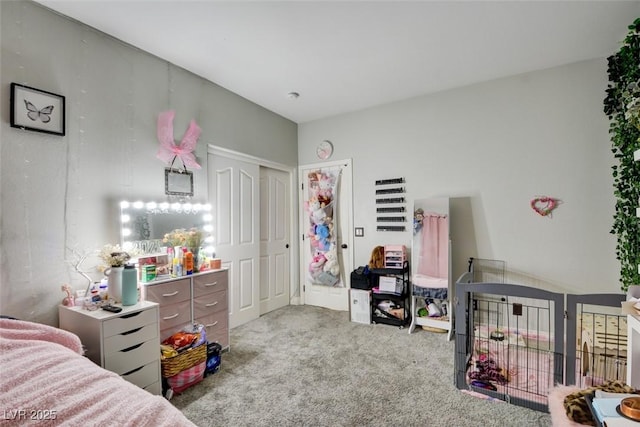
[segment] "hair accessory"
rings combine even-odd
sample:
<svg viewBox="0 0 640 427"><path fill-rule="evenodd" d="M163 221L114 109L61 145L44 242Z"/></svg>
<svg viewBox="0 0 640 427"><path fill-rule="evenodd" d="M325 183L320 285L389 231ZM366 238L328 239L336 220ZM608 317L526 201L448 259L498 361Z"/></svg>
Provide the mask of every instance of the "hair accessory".
<svg viewBox="0 0 640 427"><path fill-rule="evenodd" d="M556 208L560 201L554 198L546 196L538 196L531 200L530 205L533 210L537 213L542 216L546 216L551 217L552 211Z"/></svg>

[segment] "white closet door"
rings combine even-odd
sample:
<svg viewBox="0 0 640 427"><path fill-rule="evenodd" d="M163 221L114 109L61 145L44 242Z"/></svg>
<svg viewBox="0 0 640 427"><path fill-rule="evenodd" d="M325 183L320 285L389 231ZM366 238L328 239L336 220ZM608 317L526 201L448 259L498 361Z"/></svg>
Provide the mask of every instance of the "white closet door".
<svg viewBox="0 0 640 427"><path fill-rule="evenodd" d="M260 235L260 315L290 304L290 230L291 226L290 177L288 173L274 169L262 167L260 171Z"/></svg>
<svg viewBox="0 0 640 427"><path fill-rule="evenodd" d="M216 255L223 261L223 266L229 269L230 309L230 329L260 317L259 287L259 260L260 254L259 231L259 181L260 173L258 165L230 158L209 154L208 168L210 199L213 207L215 230L214 228Z"/></svg>

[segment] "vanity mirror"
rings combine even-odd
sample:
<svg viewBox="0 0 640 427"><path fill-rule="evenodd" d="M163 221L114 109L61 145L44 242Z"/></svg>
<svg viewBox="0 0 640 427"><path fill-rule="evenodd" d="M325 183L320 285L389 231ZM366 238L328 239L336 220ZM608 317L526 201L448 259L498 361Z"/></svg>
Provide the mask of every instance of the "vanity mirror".
<svg viewBox="0 0 640 427"><path fill-rule="evenodd" d="M206 255L212 256L214 252L212 230L213 232L211 205L198 203L184 203L129 201L121 201L120 206L121 238L123 250L134 250L141 254L161 253L166 245L162 240L166 234L176 229L186 229L197 228L203 232L203 242L202 247Z"/></svg>

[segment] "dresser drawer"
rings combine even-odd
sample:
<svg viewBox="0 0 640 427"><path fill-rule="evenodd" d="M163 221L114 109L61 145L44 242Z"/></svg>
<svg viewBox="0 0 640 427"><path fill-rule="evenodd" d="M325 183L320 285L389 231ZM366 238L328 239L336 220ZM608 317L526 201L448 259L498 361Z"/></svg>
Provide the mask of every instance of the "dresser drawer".
<svg viewBox="0 0 640 427"><path fill-rule="evenodd" d="M156 302L162 305L175 303L190 300L191 296L190 278L178 280L155 285L144 285L143 294L143 298L146 300Z"/></svg>
<svg viewBox="0 0 640 427"><path fill-rule="evenodd" d="M105 338L104 341L104 353L107 355L131 347L135 345L158 337L158 327L155 322L152 324L146 325L138 328Z"/></svg>
<svg viewBox="0 0 640 427"><path fill-rule="evenodd" d="M200 317L195 319L195 322L204 325L206 329L206 337L209 342L216 341L220 343L224 347L229 346L228 329L228 311L223 311L211 315Z"/></svg>
<svg viewBox="0 0 640 427"><path fill-rule="evenodd" d="M220 344L223 349L228 348L229 346L229 333L228 329L221 329L219 330L214 330L211 332L207 332L207 340L210 342L216 342Z"/></svg>
<svg viewBox="0 0 640 427"><path fill-rule="evenodd" d="M150 309L125 314L119 317L103 321L103 333L105 338L111 337L111 336L135 330L146 325L150 325L156 323L158 314L155 307Z"/></svg>
<svg viewBox="0 0 640 427"><path fill-rule="evenodd" d="M224 290L219 292L215 292L210 294L204 295L194 299L194 318L205 316L222 311L227 311L228 303L227 291Z"/></svg>
<svg viewBox="0 0 640 427"><path fill-rule="evenodd" d="M193 277L194 283L194 298L210 293L227 289L228 283L228 275L226 270L201 275Z"/></svg>
<svg viewBox="0 0 640 427"><path fill-rule="evenodd" d="M160 380L160 365L159 361L155 360L154 361L121 375L126 380L136 385L141 388L144 388Z"/></svg>
<svg viewBox="0 0 640 427"><path fill-rule="evenodd" d="M145 387L144 388L145 390L152 394L157 395L161 395L162 391L162 388L160 380Z"/></svg>
<svg viewBox="0 0 640 427"><path fill-rule="evenodd" d="M121 375L136 369L158 359L160 344L159 339L156 338L120 351L111 354L105 355L105 369L115 372Z"/></svg>
<svg viewBox="0 0 640 427"><path fill-rule="evenodd" d="M187 300L179 303L167 305L162 305L160 308L160 331L171 327L176 327L180 328L191 323L191 301Z"/></svg>

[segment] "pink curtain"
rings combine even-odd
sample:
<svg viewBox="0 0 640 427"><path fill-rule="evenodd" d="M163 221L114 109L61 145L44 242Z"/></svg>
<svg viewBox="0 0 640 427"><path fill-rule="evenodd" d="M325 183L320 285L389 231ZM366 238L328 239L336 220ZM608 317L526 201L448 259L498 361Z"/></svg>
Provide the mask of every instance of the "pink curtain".
<svg viewBox="0 0 640 427"><path fill-rule="evenodd" d="M439 278L447 278L449 273L448 250L449 244L448 221L448 217L444 215L432 213L425 213L423 220L422 231L421 251L419 257L417 273Z"/></svg>

